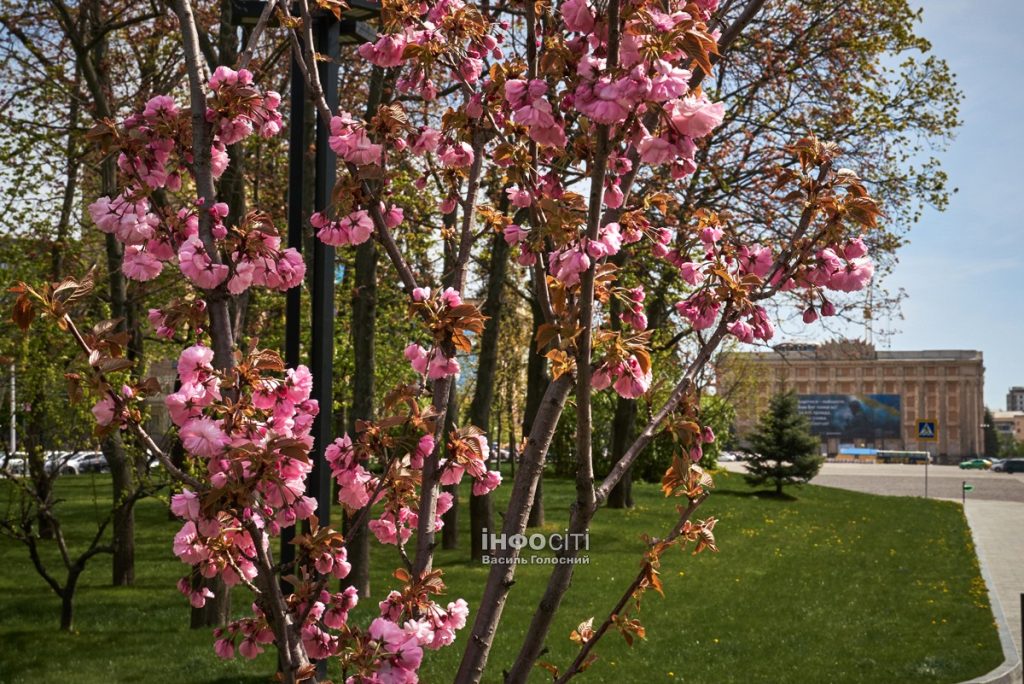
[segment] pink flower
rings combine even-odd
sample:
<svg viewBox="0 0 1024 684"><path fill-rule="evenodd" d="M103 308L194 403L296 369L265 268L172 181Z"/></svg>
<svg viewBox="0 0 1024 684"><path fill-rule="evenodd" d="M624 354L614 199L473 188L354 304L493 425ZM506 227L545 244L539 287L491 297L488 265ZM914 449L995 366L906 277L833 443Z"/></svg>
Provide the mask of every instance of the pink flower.
<svg viewBox="0 0 1024 684"><path fill-rule="evenodd" d="M465 473L465 467L452 462L450 462L441 472L439 480L442 485L456 485L460 483Z"/></svg>
<svg viewBox="0 0 1024 684"><path fill-rule="evenodd" d="M183 350L177 364L177 372L182 383L194 383L198 381L201 373L212 371L211 365L214 355L213 349L197 344Z"/></svg>
<svg viewBox="0 0 1024 684"><path fill-rule="evenodd" d="M198 531L195 522L187 521L175 536L172 547L174 554L182 560L182 562L195 565L208 558L210 554L209 550L198 537Z"/></svg>
<svg viewBox="0 0 1024 684"><path fill-rule="evenodd" d="M506 192L512 205L521 208L529 207L532 202L532 197L530 191L518 188L508 188Z"/></svg>
<svg viewBox="0 0 1024 684"><path fill-rule="evenodd" d="M857 259L866 255L868 251L866 246L861 238L857 238L847 243L843 250L845 258L849 260Z"/></svg>
<svg viewBox="0 0 1024 684"><path fill-rule="evenodd" d="M215 420L208 418L198 418L190 421L181 429L180 436L184 447L188 453L199 456L209 458L219 456L230 443L230 439Z"/></svg>
<svg viewBox="0 0 1024 684"><path fill-rule="evenodd" d="M428 359L427 351L418 344L412 343L405 348L404 353L405 358L409 360L414 370L418 373L422 375L427 373Z"/></svg>
<svg viewBox="0 0 1024 684"><path fill-rule="evenodd" d="M427 374L428 379L435 380L450 376L457 376L460 371L460 367L457 361L453 358L449 358L439 351L435 349L429 363Z"/></svg>
<svg viewBox="0 0 1024 684"><path fill-rule="evenodd" d="M465 167L471 165L474 159L474 154L472 148L468 143L463 142L459 142L444 147L439 156L441 163L446 166L451 167Z"/></svg>
<svg viewBox="0 0 1024 684"><path fill-rule="evenodd" d="M95 404L91 411L95 419L100 426L105 426L109 425L113 422L115 415L115 405L113 399L107 394Z"/></svg>
<svg viewBox="0 0 1024 684"><path fill-rule="evenodd" d="M225 264L214 264L206 252L202 242L194 236L187 239L182 245L178 252L179 266L185 276L200 288L209 290L215 288L226 280L229 270Z"/></svg>
<svg viewBox="0 0 1024 684"><path fill-rule="evenodd" d="M694 295L682 302L677 303L675 308L680 314L689 320L694 330L702 330L710 327L716 322L720 307L719 303L712 300L708 294L702 292Z"/></svg>
<svg viewBox="0 0 1024 684"><path fill-rule="evenodd" d="M606 364L598 368L591 376L591 385L593 389L598 391L603 390L611 386L612 378L612 369Z"/></svg>
<svg viewBox="0 0 1024 684"><path fill-rule="evenodd" d="M753 329L750 324L743 320L737 320L727 326L729 332L742 342L748 343L752 343L754 338Z"/></svg>
<svg viewBox="0 0 1024 684"><path fill-rule="evenodd" d="M483 477L475 480L472 487L473 494L477 496L481 496L490 492L497 488L501 482L501 474L497 471L488 471Z"/></svg>
<svg viewBox="0 0 1024 684"><path fill-rule="evenodd" d="M348 215L342 222L344 225L347 221L351 244L358 245L369 239L373 232L374 227L373 222L366 210L359 210Z"/></svg>
<svg viewBox="0 0 1024 684"><path fill-rule="evenodd" d="M583 82L575 92L575 105L577 109L597 123L604 124L614 124L623 122L629 115L632 103L625 95L620 81L611 82L606 76L594 84Z"/></svg>
<svg viewBox="0 0 1024 684"><path fill-rule="evenodd" d="M624 194L618 184L612 184L606 188L603 199L603 202L605 206L611 209L616 209L622 206L624 198Z"/></svg>
<svg viewBox="0 0 1024 684"><path fill-rule="evenodd" d="M242 640L241 644L239 646L239 653L244 657L248 659L253 659L263 652L264 649L262 649L254 638L249 637Z"/></svg>
<svg viewBox="0 0 1024 684"><path fill-rule="evenodd" d="M179 494L172 496L170 508L172 513L181 518L194 521L199 519L200 515L200 503L198 495L186 489Z"/></svg>
<svg viewBox="0 0 1024 684"><path fill-rule="evenodd" d="M402 61L402 54L406 44L405 37L401 34L388 34L383 36L374 44L365 43L358 48L359 55L378 66L385 67L395 67L400 65Z"/></svg>
<svg viewBox="0 0 1024 684"><path fill-rule="evenodd" d="M529 231L516 224L510 224L504 228L503 233L505 241L510 245L516 244L524 240L528 236Z"/></svg>
<svg viewBox="0 0 1024 684"><path fill-rule="evenodd" d="M829 288L840 291L851 292L863 289L870 281L874 273L874 266L872 261L864 256L850 260L846 265L833 275L828 284Z"/></svg>
<svg viewBox="0 0 1024 684"><path fill-rule="evenodd" d="M444 290L441 295L441 302L450 308L454 308L460 306L462 302L459 291L458 291L450 287Z"/></svg>
<svg viewBox="0 0 1024 684"><path fill-rule="evenodd" d="M595 18L593 12L588 6L586 0L567 0L561 4L560 9L566 28L570 31L584 33L589 33L593 31L595 24Z"/></svg>
<svg viewBox="0 0 1024 684"><path fill-rule="evenodd" d="M630 357L623 367L623 373L614 384L615 391L621 396L628 399L638 398L648 391L652 380L652 374L649 368L645 373L635 357Z"/></svg>
<svg viewBox="0 0 1024 684"><path fill-rule="evenodd" d="M691 285L695 286L701 283L705 279L705 275L701 269L701 265L693 262L685 262L679 268L680 274L684 281Z"/></svg>
<svg viewBox="0 0 1024 684"><path fill-rule="evenodd" d="M699 98L691 96L685 97L668 103L666 107L673 125L676 131L691 138L701 138L708 134L722 122L725 110L722 102L712 104L702 93Z"/></svg>
<svg viewBox="0 0 1024 684"><path fill-rule="evenodd" d="M230 659L234 657L234 647L233 642L227 639L219 639L215 641L214 649L217 656L223 659Z"/></svg>
<svg viewBox="0 0 1024 684"><path fill-rule="evenodd" d="M393 229L400 225L404 219L404 211L401 207L393 206L384 213L384 222L388 229Z"/></svg>
<svg viewBox="0 0 1024 684"><path fill-rule="evenodd" d="M669 62L663 59L654 60L654 66L657 73L652 79L652 85L649 97L652 101L663 102L681 96L688 91L691 72L674 66Z"/></svg>
<svg viewBox="0 0 1024 684"><path fill-rule="evenodd" d="M417 137L413 144L412 149L413 153L419 155L426 153L435 151L440 143L441 139L441 135L440 131L429 128L424 128Z"/></svg>
<svg viewBox="0 0 1024 684"><path fill-rule="evenodd" d="M649 164L656 165L662 164L673 161L678 155L676 148L670 141L662 137L645 136L641 141L638 148L640 155L641 161Z"/></svg>

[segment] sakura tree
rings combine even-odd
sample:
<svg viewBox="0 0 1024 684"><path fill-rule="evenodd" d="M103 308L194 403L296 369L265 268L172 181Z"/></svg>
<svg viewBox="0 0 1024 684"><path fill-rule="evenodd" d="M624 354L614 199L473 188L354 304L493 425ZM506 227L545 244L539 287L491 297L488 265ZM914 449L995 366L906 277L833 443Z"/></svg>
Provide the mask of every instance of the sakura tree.
<svg viewBox="0 0 1024 684"><path fill-rule="evenodd" d="M644 591L658 588L659 555L673 545L715 550L714 520L693 518L713 482L697 463L714 432L701 421L696 379L727 335L744 342L771 339L774 327L763 304L780 293L803 298L807 324L834 313L828 292L862 289L874 273L862 236L875 227L878 211L855 172L833 166L840 150L809 135L787 148L797 163L777 173L776 189L793 207L797 227L783 238L752 244L711 206L678 221L672 190L637 196L636 181L664 171L679 186L696 170L695 153L725 114L701 89L702 81L762 3L751 0L724 25L716 1L611 0L600 6L582 0L495 6L451 0L383 3L379 39L358 49L358 58L384 70L393 92L365 117L328 108L311 49L313 7L269 2L236 69L206 67L190 0L175 1L188 71L188 92L157 96L125 121L105 121L94 133L118 158L119 191L89 206L95 226L125 244L124 276L143 281L175 268L195 293L149 311L157 334L189 340L178 360L179 387L165 401L191 466L179 469L141 427L141 401L160 389L153 383L116 380L126 366L106 324L84 334L74 319L75 302L88 294L89 281L67 280L41 289L19 284L15 318L26 327L37 308L54 318L89 358L95 417L102 429L128 431L185 487L171 502L182 523L173 551L189 569L178 586L194 607L212 596L202 577L251 590L251 614L214 633L218 655L252 657L274 645L284 682L312 679L316 661L339 658L347 682L414 682L426 652L459 643L464 651L455 682L480 682L514 579L519 548L498 551L479 605L444 598L443 569L434 567L435 535L452 498L440 488L470 479L477 495L501 486L501 475L488 469L488 441L472 424L445 428L450 388L485 319L464 296L474 246L482 235L503 232L545 318L534 343L550 358L553 375L521 454L501 532L522 535L553 434L571 396L575 413L576 500L570 512L569 533L584 533L611 490L656 435L669 431L679 451L663 482L665 495L685 498L678 517L654 532L638 574L602 621L585 620L571 637L581 645L577 659L563 666L544 664L561 683L587 669L600 638L613 628L630 638L643 630L634 612ZM310 229L326 244L347 248L375 240L383 250L423 332L404 348L416 381L394 388L379 419L364 422L325 449L341 503L380 543L397 547L395 584L368 625L349 618L358 593L329 588L350 571L345 536L317 523L316 502L306 495L312 420L322 408L309 398L313 378L305 367L286 368L277 353L250 339L236 346L229 303L252 287L281 291L301 285L306 267L301 255L283 247L273 217L255 210L231 226L218 196L218 178L229 162L227 147L251 135L276 136L283 126L278 95L261 87L247 67L273 12L293 52L322 120L330 122L330 147L344 163L327 210L310 216ZM602 480L594 472L591 407L595 391L635 398L650 392L653 375L642 285L627 287L617 281L617 258L633 252L669 263L687 294L674 307L696 345L667 399ZM399 170L441 199L430 218L446 257L442 287L427 287L402 248L407 214L390 181ZM526 682L572 578L573 564L558 563L506 681ZM283 529L301 524L294 563L275 561L275 541ZM488 189L506 197L503 210L488 202ZM622 311L619 326L608 323L612 303Z"/></svg>

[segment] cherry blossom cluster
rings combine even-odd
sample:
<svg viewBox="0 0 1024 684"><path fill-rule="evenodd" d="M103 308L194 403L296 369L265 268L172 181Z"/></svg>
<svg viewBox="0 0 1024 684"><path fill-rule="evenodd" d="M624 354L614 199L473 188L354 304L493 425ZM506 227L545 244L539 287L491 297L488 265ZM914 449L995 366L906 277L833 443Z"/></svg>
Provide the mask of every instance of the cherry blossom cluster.
<svg viewBox="0 0 1024 684"><path fill-rule="evenodd" d="M189 116L167 95L151 97L142 112L128 116L118 128L111 125L110 135L119 147L118 165L123 177L123 191L117 196L100 198L88 206L91 218L100 230L113 235L126 246L121 270L128 279L144 282L158 277L166 263L176 261L183 274L198 288L209 290L226 283L231 294L238 294L253 285L278 290L290 289L301 282L305 265L296 250L281 249L280 240L270 221L260 220L258 230L242 227L230 232L224 223L229 208L223 202L204 207L203 201L193 201L181 210L155 209L148 197L153 190L180 191L192 158ZM214 133L210 152L212 175L218 179L229 163L227 148L256 132L268 138L281 130L280 97L272 91L264 93L254 86L251 72L220 66L208 82L212 94L207 103L206 119L213 125ZM199 235L199 215L204 212L210 217L214 246L223 253L214 258Z"/></svg>
<svg viewBox="0 0 1024 684"><path fill-rule="evenodd" d="M264 651L264 646L274 642L274 634L258 604L253 603L251 608L255 616L251 618L245 618L229 623L226 627L214 629L214 651L221 659L229 659L234 657L236 649L245 659L254 659Z"/></svg>
<svg viewBox="0 0 1024 684"><path fill-rule="evenodd" d="M599 365L592 374L591 386L597 390L602 390L612 386L617 393L624 398L633 399L641 397L649 390L653 377L652 371L649 365L645 368L636 356L631 356L623 361L617 362L605 362Z"/></svg>
<svg viewBox="0 0 1024 684"><path fill-rule="evenodd" d="M460 372L460 365L453 355L448 355L438 346L428 350L417 343L411 343L404 349L404 356L418 374L426 376L429 381L451 376L458 376ZM413 289L412 296L413 302L431 310L434 315L441 316L463 305L460 293L453 288L447 288L432 298L431 288L422 287Z"/></svg>
<svg viewBox="0 0 1024 684"><path fill-rule="evenodd" d="M487 465L489 449L485 435L471 432L461 434L457 431L449 442L448 450L450 458L442 462L440 482L444 485L459 485L466 473L473 479L472 490L474 495L481 496L495 489L501 484L501 475L499 471L488 470Z"/></svg>
<svg viewBox="0 0 1024 684"><path fill-rule="evenodd" d="M357 511L372 503L384 502L380 514L368 522L368 527L381 544L405 545L418 525L418 514L414 508L417 502L416 494L408 487L395 484L411 482L408 472L422 469L424 459L433 452L435 442L432 434L423 434L417 437L415 433L397 439L395 443L413 445L400 461L384 462L384 473L379 476L372 475L367 467L371 456L380 456L376 430L365 430L355 444L349 435L343 435L326 448L325 458L338 485L338 500L348 511ZM441 516L451 508L453 497L445 493L439 496L434 530L440 530L443 525Z"/></svg>
<svg viewBox="0 0 1024 684"><path fill-rule="evenodd" d="M247 406L247 411L223 415L223 376L212 368L213 350L196 344L183 351L177 363L180 388L165 399L171 420L178 428L184 451L203 465L213 496L231 497L244 491L254 504L242 513L204 509L197 493L186 489L172 498L172 511L186 522L174 539L174 553L208 578L219 574L229 586L255 577L253 541L246 526L248 522L274 533L314 515L316 502L305 494L305 479L311 468L306 454L313 443L309 433L318 410L316 401L309 398L313 380L305 366L287 370L282 377L261 374L249 375L250 383L239 387L235 381L236 409ZM344 563L343 547L335 559Z"/></svg>
<svg viewBox="0 0 1024 684"><path fill-rule="evenodd" d="M812 263L799 263L790 274L774 268L776 256L770 247L759 245L741 245L735 248L724 241L725 230L716 225L702 227L698 233L701 256L698 260L689 259L683 250L673 249L664 253L664 258L676 266L683 281L695 288L687 298L675 305L676 310L696 330L708 329L716 323L721 309L721 301L713 294L712 286L721 281L721 276L715 274L724 271L738 282L751 275L759 282L765 282L782 292L805 291L807 297L820 300L820 306L809 305L803 314L804 323L812 323L820 315L835 315L835 306L824 295L825 290L848 292L863 289L870 281L875 269L863 240L856 238L818 251ZM728 332L744 343L770 340L774 334L774 327L765 309L759 305L748 303L739 308L739 316L727 324Z"/></svg>

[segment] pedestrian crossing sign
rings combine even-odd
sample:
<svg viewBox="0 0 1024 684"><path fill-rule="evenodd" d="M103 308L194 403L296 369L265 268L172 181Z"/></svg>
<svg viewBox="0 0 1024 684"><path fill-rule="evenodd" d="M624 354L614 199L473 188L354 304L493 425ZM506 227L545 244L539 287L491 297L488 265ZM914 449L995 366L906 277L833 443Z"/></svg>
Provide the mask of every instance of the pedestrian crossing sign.
<svg viewBox="0 0 1024 684"><path fill-rule="evenodd" d="M917 436L919 440L926 441L935 441L937 438L937 422L933 420L919 420L917 423Z"/></svg>

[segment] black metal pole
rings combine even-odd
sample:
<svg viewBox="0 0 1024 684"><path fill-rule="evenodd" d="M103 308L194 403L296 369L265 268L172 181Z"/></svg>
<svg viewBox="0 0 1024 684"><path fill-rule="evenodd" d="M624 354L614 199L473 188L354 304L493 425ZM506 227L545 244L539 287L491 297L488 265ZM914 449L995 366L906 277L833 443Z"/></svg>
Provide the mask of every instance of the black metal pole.
<svg viewBox="0 0 1024 684"><path fill-rule="evenodd" d="M318 515L321 525L329 525L331 500L330 471L324 459L324 451L333 438L332 403L333 352L335 252L333 247L315 239L313 252L311 344L310 349L310 369L313 375L312 395L319 402L319 413L313 424L313 468L308 489L318 503ZM339 22L332 17L314 19L313 29L316 52L326 55L329 59L318 63L318 70L328 107L333 111L337 109L338 93ZM316 128L316 171L314 205L315 211L324 211L328 206L335 179L336 158L328 143L330 121L324 121L318 112Z"/></svg>
<svg viewBox="0 0 1024 684"><path fill-rule="evenodd" d="M297 61L293 54L291 68L291 121L289 133L289 171L288 194L288 246L302 252L304 227L303 206L306 96L304 79ZM285 362L288 367L295 368L300 362L301 287L296 287L286 291L285 352Z"/></svg>
<svg viewBox="0 0 1024 684"><path fill-rule="evenodd" d="M314 240L313 255L310 367L313 376L312 397L319 403L319 412L313 423L312 433L314 444L311 456L313 464L307 488L308 494L316 499L319 524L324 527L330 525L331 491L330 470L325 460L325 450L333 438L333 388L335 249L319 240ZM314 19L313 31L315 52L327 55L328 60L318 64L319 77L329 109L333 112L337 110L338 94L339 22L332 17ZM324 121L318 110L316 122L314 211L323 211L328 207L335 179L336 167L335 155L328 145L330 120ZM322 680L327 676L327 660L317 660L317 679Z"/></svg>
<svg viewBox="0 0 1024 684"><path fill-rule="evenodd" d="M301 252L303 248L303 205L306 103L305 81L295 55L292 55L290 99L291 119L289 129L289 170L287 219L288 223L288 246ZM296 368L300 362L301 332L301 287L294 287L286 292L285 325L285 362L288 368ZM295 535L295 527L282 529L280 559L283 564L294 561L295 549L291 542Z"/></svg>

